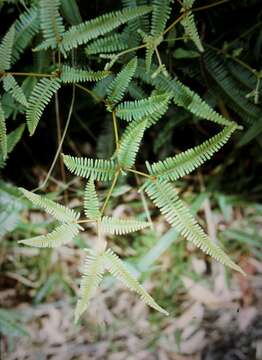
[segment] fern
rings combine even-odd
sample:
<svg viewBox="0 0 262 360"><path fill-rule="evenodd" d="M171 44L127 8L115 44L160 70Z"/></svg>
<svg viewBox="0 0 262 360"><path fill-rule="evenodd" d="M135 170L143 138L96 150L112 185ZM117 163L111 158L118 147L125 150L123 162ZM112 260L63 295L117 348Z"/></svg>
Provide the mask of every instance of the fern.
<svg viewBox="0 0 262 360"><path fill-rule="evenodd" d="M101 222L101 229L104 233L116 235L122 235L137 231L145 228L149 226L150 224L146 222L142 221L126 219L118 219L105 216L103 216Z"/></svg>
<svg viewBox="0 0 262 360"><path fill-rule="evenodd" d="M7 158L9 153L11 153L19 140L21 139L25 126L26 125L22 124L14 130L7 135L7 152L5 157L5 153L2 151L0 151L0 169L1 169L5 166L6 162L5 161ZM1 109L0 111L0 123L1 121ZM0 106L1 108L1 103Z"/></svg>
<svg viewBox="0 0 262 360"><path fill-rule="evenodd" d="M77 303L75 311L75 323L78 321L83 312L87 309L89 301L94 294L100 283L101 283L104 271L104 254L100 253L96 254L94 251L88 250L88 254L86 258L83 271L83 275L80 286L80 298Z"/></svg>
<svg viewBox="0 0 262 360"><path fill-rule="evenodd" d="M75 236L79 233L79 226L80 225L71 223L72 224L63 224L54 229L53 231L46 235L37 236L35 237L23 240L20 240L19 243L29 246L37 247L42 248L55 248L68 243L72 241Z"/></svg>
<svg viewBox="0 0 262 360"><path fill-rule="evenodd" d="M192 40L200 52L203 52L204 50L203 46L200 39L195 23L193 12L189 11L186 16L182 19L181 23L183 26L185 30L185 34Z"/></svg>
<svg viewBox="0 0 262 360"><path fill-rule="evenodd" d="M99 203L95 188L94 182L92 178L91 177L87 183L84 196L84 209L86 217L90 219L95 220L100 219L101 215L100 211L99 210Z"/></svg>
<svg viewBox="0 0 262 360"><path fill-rule="evenodd" d="M98 81L108 76L111 73L108 71L92 71L77 69L64 65L61 69L61 75L60 80L64 83L74 83L83 82L94 81Z"/></svg>
<svg viewBox="0 0 262 360"><path fill-rule="evenodd" d="M170 2L172 2L169 0L153 0L153 8L152 17L151 30L151 34L154 38L158 36L164 31L166 24L171 12Z"/></svg>
<svg viewBox="0 0 262 360"><path fill-rule="evenodd" d="M65 30L62 19L59 13L60 0L40 0L40 23L44 38L48 43L51 48L54 49L61 43L63 34Z"/></svg>
<svg viewBox="0 0 262 360"><path fill-rule="evenodd" d="M33 135L35 131L42 114L45 108L50 101L52 97L57 91L60 87L60 81L57 79L50 79L44 78L39 81L34 88L32 92L28 101L28 107L26 113L26 120L30 135Z"/></svg>
<svg viewBox="0 0 262 360"><path fill-rule="evenodd" d="M147 123L147 119L144 120L133 122L127 127L122 137L119 148L118 155L119 164L124 168L130 168L134 165L137 153L139 149L141 141L142 140Z"/></svg>
<svg viewBox="0 0 262 360"><path fill-rule="evenodd" d="M123 34L114 34L95 40L86 47L85 51L87 55L99 54L104 53L112 53L114 52L123 50L128 48L128 46L127 37Z"/></svg>
<svg viewBox="0 0 262 360"><path fill-rule="evenodd" d="M1 101L0 103L0 145L3 155L3 160L5 160L7 156L7 138L6 129L5 116L4 112L2 108Z"/></svg>
<svg viewBox="0 0 262 360"><path fill-rule="evenodd" d="M107 99L110 104L113 104L118 102L122 99L135 72L137 64L137 59L136 57L130 61L129 62L121 71L110 85L107 90L108 95Z"/></svg>
<svg viewBox="0 0 262 360"><path fill-rule="evenodd" d="M15 63L20 57L23 52L30 43L35 35L39 32L39 13L38 8L32 7L27 10L21 14L15 23L15 34L13 43L12 56L12 63Z"/></svg>
<svg viewBox="0 0 262 360"><path fill-rule="evenodd" d="M14 41L15 33L15 29L14 24L8 31L2 40L0 44L0 71L2 71L9 70L11 63L12 50Z"/></svg>
<svg viewBox="0 0 262 360"><path fill-rule="evenodd" d="M9 75L4 76L3 80L3 84L5 91L10 93L15 100L24 106L27 107L28 104L24 93L22 89L18 84L15 79L12 75L8 74Z"/></svg>
<svg viewBox="0 0 262 360"><path fill-rule="evenodd" d="M131 290L137 293L146 304L165 315L169 314L154 301L154 300L139 283L133 275L132 275L119 258L111 249L107 249L104 255L105 261L105 265L108 271L116 278L122 282L126 286Z"/></svg>
<svg viewBox="0 0 262 360"><path fill-rule="evenodd" d="M63 155L64 162L67 168L73 173L78 176L88 178L92 176L93 180L103 181L107 181L112 180L115 174L116 168L116 163L112 160L95 159L85 158L79 158L66 155Z"/></svg>
<svg viewBox="0 0 262 360"><path fill-rule="evenodd" d="M53 201L44 197L28 191L26 189L20 188L19 188L25 197L31 201L34 205L45 210L46 212L54 217L58 220L62 222L68 223L77 221L79 217L79 213L76 213L76 212Z"/></svg>
<svg viewBox="0 0 262 360"><path fill-rule="evenodd" d="M121 103L116 107L116 116L124 120L129 121L140 119L146 116L151 119L151 123L157 121L163 114L162 108L164 107L165 110L167 110L170 96L167 92L162 94L153 95L148 98L134 101L129 101Z"/></svg>
<svg viewBox="0 0 262 360"><path fill-rule="evenodd" d="M148 13L152 10L150 6L141 6L136 8L129 8L114 12L103 15L94 19L78 25L72 26L69 30L65 32L62 42L62 48L66 51L68 51L79 46L80 45L85 44L89 41L107 33L113 30L123 24L131 20Z"/></svg>
<svg viewBox="0 0 262 360"><path fill-rule="evenodd" d="M213 156L215 152L219 151L222 146L227 142L233 132L235 131L236 127L235 125L224 128L219 134L218 134L209 139L200 145L197 146L179 154L177 156L168 158L163 161L160 161L151 165L147 162L147 166L149 173L155 176L160 180L169 180L173 181L178 179L192 172L198 167L208 160Z"/></svg>
<svg viewBox="0 0 262 360"><path fill-rule="evenodd" d="M168 222L182 235L188 240L192 242L204 252L223 264L239 272L243 273L242 269L237 265L225 254L223 250L211 241L199 225L181 200L180 201L175 190L170 183L164 181L158 182L160 181L148 182L145 190L151 199L165 217Z"/></svg>

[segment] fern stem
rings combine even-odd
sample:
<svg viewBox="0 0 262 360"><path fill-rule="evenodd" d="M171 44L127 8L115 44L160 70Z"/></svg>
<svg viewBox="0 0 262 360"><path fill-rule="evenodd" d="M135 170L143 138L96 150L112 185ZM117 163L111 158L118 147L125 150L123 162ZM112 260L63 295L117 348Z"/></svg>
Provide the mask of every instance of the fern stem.
<svg viewBox="0 0 262 360"><path fill-rule="evenodd" d="M148 205L146 199L145 194L143 189L141 187L141 190L139 192L142 202L147 219L150 225L151 230L154 230L154 226L150 213ZM141 182L137 174L135 174L135 178L138 186L140 187L141 186Z"/></svg>
<svg viewBox="0 0 262 360"><path fill-rule="evenodd" d="M21 76L38 77L47 77L51 78L54 77L58 77L58 75L56 74L37 73L29 72L12 72L0 71L0 76L4 76L9 74L13 76Z"/></svg>
<svg viewBox="0 0 262 360"><path fill-rule="evenodd" d="M128 53L141 49L146 47L146 44L141 44L143 45L140 45L136 47L131 48L123 51L117 54L116 53L116 58L118 58Z"/></svg>
<svg viewBox="0 0 262 360"><path fill-rule="evenodd" d="M155 180L155 177L143 172L139 171L138 171L134 169L127 168L126 170L125 168L126 171L131 172L135 174L140 175L144 177L146 177L152 180Z"/></svg>
<svg viewBox="0 0 262 360"><path fill-rule="evenodd" d="M233 1L231 0L221 0L212 4L205 5L200 7L194 8L192 10L193 12L205 10L213 7L221 5L230 1Z"/></svg>
<svg viewBox="0 0 262 360"><path fill-rule="evenodd" d="M172 23L163 31L162 36L163 36L167 33L178 23L187 15L187 11L185 11L181 14L183 15L181 15Z"/></svg>
<svg viewBox="0 0 262 360"><path fill-rule="evenodd" d="M75 84L75 86L81 89L93 97L96 101L100 102L104 100L103 99L96 95L94 92L83 86L78 84Z"/></svg>
<svg viewBox="0 0 262 360"><path fill-rule="evenodd" d="M79 220L78 219L77 224L86 223L90 223L94 222L94 220L86 219L82 219L84 220Z"/></svg>
<svg viewBox="0 0 262 360"><path fill-rule="evenodd" d="M107 195L104 203L101 210L101 211L102 216L105 210L109 200L112 194L114 188L116 184L120 171L119 169L115 174L114 178L112 182L111 186Z"/></svg>
<svg viewBox="0 0 262 360"><path fill-rule="evenodd" d="M115 111L114 109L112 112L113 125L114 129L115 141L116 147L116 151L118 154L119 146L119 139L118 132L117 121Z"/></svg>

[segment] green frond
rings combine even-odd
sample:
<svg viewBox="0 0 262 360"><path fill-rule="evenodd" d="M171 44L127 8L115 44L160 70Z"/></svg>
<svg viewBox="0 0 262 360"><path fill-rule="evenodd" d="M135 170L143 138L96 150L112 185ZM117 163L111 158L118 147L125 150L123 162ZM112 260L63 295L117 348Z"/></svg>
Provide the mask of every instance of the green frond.
<svg viewBox="0 0 262 360"><path fill-rule="evenodd" d="M61 75L60 80L64 83L74 83L83 82L94 81L98 81L108 76L111 73L108 71L98 71L96 72L91 70L91 71L73 68L66 65L63 65L61 69Z"/></svg>
<svg viewBox="0 0 262 360"><path fill-rule="evenodd" d="M160 35L164 30L166 26L167 21L169 18L171 12L170 1L171 0L153 0L153 9L152 16L151 31L151 35L155 37Z"/></svg>
<svg viewBox="0 0 262 360"><path fill-rule="evenodd" d="M116 116L124 120L129 121L140 119L146 116L149 118L158 118L159 109L161 109L164 105L167 109L170 97L168 93L164 93L162 94L152 95L148 98L139 100L131 101L127 101L119 104L116 108Z"/></svg>
<svg viewBox="0 0 262 360"><path fill-rule="evenodd" d="M88 254L85 260L83 271L83 276L81 280L80 287L80 298L77 303L75 311L75 322L76 324L80 317L87 308L90 300L91 299L102 280L104 272L104 257L103 253L95 253L94 251L88 250Z"/></svg>
<svg viewBox="0 0 262 360"><path fill-rule="evenodd" d="M232 133L236 130L236 126L234 125L225 128L219 133L201 144L197 146L179 154L174 157L167 158L163 161L156 162L151 165L147 162L147 168L150 174L154 175L160 180L169 180L173 181L178 179L190 173L212 157L214 153L220 150L230 137Z"/></svg>
<svg viewBox="0 0 262 360"><path fill-rule="evenodd" d="M85 44L92 39L96 39L100 36L105 34L113 30L123 24L131 20L148 13L153 9L149 6L141 6L136 8L127 8L122 10L109 13L103 15L91 20L72 27L64 34L62 42L62 46L65 51L68 51L79 46L80 45Z"/></svg>
<svg viewBox="0 0 262 360"><path fill-rule="evenodd" d="M109 102L113 104L119 102L123 97L134 74L136 70L137 62L137 58L135 57L127 63L109 86L107 90L108 97L107 98Z"/></svg>
<svg viewBox="0 0 262 360"><path fill-rule="evenodd" d="M100 211L99 210L99 202L96 191L94 181L91 177L86 186L84 196L84 210L85 214L89 219L94 220L100 219L101 215Z"/></svg>
<svg viewBox="0 0 262 360"><path fill-rule="evenodd" d="M15 27L13 24L3 38L0 44L0 71L2 71L9 70L11 63L12 50L15 36Z"/></svg>
<svg viewBox="0 0 262 360"><path fill-rule="evenodd" d="M80 226L77 224L70 223L72 224L63 224L55 228L53 231L46 235L37 236L32 238L26 239L20 241L18 242L28 246L43 248L55 248L68 243L72 241L74 238L79 232Z"/></svg>
<svg viewBox="0 0 262 360"><path fill-rule="evenodd" d="M48 41L52 49L56 49L61 42L63 34L65 31L62 18L59 13L60 0L40 0L40 23L44 38L44 39Z"/></svg>
<svg viewBox="0 0 262 360"><path fill-rule="evenodd" d="M25 197L29 200L36 206L40 208L45 210L47 213L51 215L56 219L62 222L67 223L72 223L76 222L79 218L80 214L74 211L43 196L38 195L27 190L23 188L19 188Z"/></svg>
<svg viewBox="0 0 262 360"><path fill-rule="evenodd" d="M42 114L45 108L50 101L53 95L57 92L61 85L59 80L54 78L54 79L43 78L36 84L30 96L28 101L28 105L26 113L26 120L30 135L33 135L35 131Z"/></svg>
<svg viewBox="0 0 262 360"><path fill-rule="evenodd" d="M148 195L153 202L160 210L170 224L182 235L188 240L193 243L204 252L223 264L233 269L243 273L242 269L237 265L226 255L222 249L209 239L209 238L198 224L186 206L179 198L174 188L170 183L165 181L159 182L160 181L150 182L148 180L145 190Z"/></svg>
<svg viewBox="0 0 262 360"><path fill-rule="evenodd" d="M139 149L147 124L147 119L143 120L140 120L130 123L124 132L121 138L120 145L118 151L118 156L119 164L124 168L130 168L134 165L137 153Z"/></svg>
<svg viewBox="0 0 262 360"><path fill-rule="evenodd" d="M85 51L87 55L99 54L104 53L113 53L115 52L124 50L128 48L128 46L127 37L122 34L114 34L95 40L86 47Z"/></svg>
<svg viewBox="0 0 262 360"><path fill-rule="evenodd" d="M116 171L116 163L112 160L95 159L79 157L75 157L67 155L63 155L64 162L69 171L76 175L76 176L80 176L86 178L92 177L94 180L101 181L109 181L113 179Z"/></svg>
<svg viewBox="0 0 262 360"><path fill-rule="evenodd" d="M39 12L37 7L31 7L21 14L15 23L15 34L12 53L12 63L14 63L18 60L25 49L31 42L34 36L38 33L39 29Z"/></svg>
<svg viewBox="0 0 262 360"><path fill-rule="evenodd" d="M185 32L185 33L194 43L200 52L203 52L204 50L203 46L200 39L197 28L195 22L194 16L192 12L188 12L186 16L182 19L181 24L183 25Z"/></svg>
<svg viewBox="0 0 262 360"><path fill-rule="evenodd" d="M3 160L5 160L7 156L7 134L6 129L5 116L4 112L2 108L1 101L0 104L0 147L2 151L3 155Z"/></svg>
<svg viewBox="0 0 262 360"><path fill-rule="evenodd" d="M140 100L144 99L147 95L140 85L136 82L137 81L132 80L129 85L128 90L129 95L134 99Z"/></svg>
<svg viewBox="0 0 262 360"><path fill-rule="evenodd" d="M20 140L24 131L25 127L25 124L22 124L19 126L14 130L7 135L7 153L11 153L16 145Z"/></svg>
<svg viewBox="0 0 262 360"><path fill-rule="evenodd" d="M152 60L155 50L153 47L151 47L147 46L146 48L145 61L146 67L146 71L149 72L151 68Z"/></svg>
<svg viewBox="0 0 262 360"><path fill-rule="evenodd" d="M131 290L137 293L141 297L142 301L154 309L164 314L165 316L169 314L154 301L154 300L147 292L139 283L135 277L131 274L124 264L120 259L111 249L107 249L104 254L105 266L109 272Z"/></svg>
<svg viewBox="0 0 262 360"><path fill-rule="evenodd" d="M121 219L104 216L101 221L101 229L105 234L122 235L137 231L145 228L149 226L150 226L150 224L146 222L133 219Z"/></svg>
<svg viewBox="0 0 262 360"><path fill-rule="evenodd" d="M24 106L27 107L28 104L24 93L22 89L18 84L14 77L10 74L9 74L3 77L3 86L5 91L11 94L12 97L18 102Z"/></svg>

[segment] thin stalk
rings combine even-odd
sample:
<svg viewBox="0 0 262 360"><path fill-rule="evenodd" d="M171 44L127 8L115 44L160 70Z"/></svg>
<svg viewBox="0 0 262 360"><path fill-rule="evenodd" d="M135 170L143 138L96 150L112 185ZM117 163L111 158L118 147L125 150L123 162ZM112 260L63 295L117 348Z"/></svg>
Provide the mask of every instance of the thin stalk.
<svg viewBox="0 0 262 360"><path fill-rule="evenodd" d="M117 181L119 174L119 169L115 174L115 175L110 188L107 195L104 203L101 210L101 214L103 214L105 210L109 200L111 196Z"/></svg>
<svg viewBox="0 0 262 360"><path fill-rule="evenodd" d="M141 198L144 209L147 219L150 224L150 226L151 230L155 230L154 229L153 221L152 221L150 213L146 199L143 189L141 189L139 193L140 193ZM136 181L139 187L140 187L141 183L139 178L137 174L135 174Z"/></svg>
<svg viewBox="0 0 262 360"><path fill-rule="evenodd" d="M95 222L95 220L85 219L81 220L79 220L78 219L77 224L90 223Z"/></svg>
<svg viewBox="0 0 262 360"><path fill-rule="evenodd" d="M0 71L0 76L4 76L9 74L15 76L23 76L40 77L58 77L57 74L53 73L55 74L38 73L28 72L12 72Z"/></svg>
<svg viewBox="0 0 262 360"><path fill-rule="evenodd" d="M125 168L126 171L131 172L135 174L140 175L144 177L149 178L152 180L153 180L156 178L146 173L138 171L134 169L127 168L126 170Z"/></svg>
<svg viewBox="0 0 262 360"><path fill-rule="evenodd" d="M116 115L114 109L112 112L113 125L114 129L115 142L116 146L116 151L118 154L119 146L119 142L118 129Z"/></svg>
<svg viewBox="0 0 262 360"><path fill-rule="evenodd" d="M187 15L187 11L185 11L172 23L163 31L162 36L163 36L167 33L178 23Z"/></svg>
<svg viewBox="0 0 262 360"><path fill-rule="evenodd" d="M210 4L195 8L194 7L191 11L195 12L204 10L214 7L221 5L228 2L233 1L231 0L221 0L217 2L216 3Z"/></svg>
<svg viewBox="0 0 262 360"><path fill-rule="evenodd" d="M105 101L94 93L94 92L83 86L78 84L75 84L75 86L81 89L90 95L97 101L99 102L103 101Z"/></svg>

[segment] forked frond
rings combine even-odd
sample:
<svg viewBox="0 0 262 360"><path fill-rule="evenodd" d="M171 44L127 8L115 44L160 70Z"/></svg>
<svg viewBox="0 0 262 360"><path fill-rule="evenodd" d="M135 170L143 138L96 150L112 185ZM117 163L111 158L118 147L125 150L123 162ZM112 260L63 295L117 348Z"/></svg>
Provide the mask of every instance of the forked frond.
<svg viewBox="0 0 262 360"><path fill-rule="evenodd" d="M65 30L62 18L59 13L60 0L40 0L40 23L43 34L45 40L49 42L51 48L54 49L58 47L62 40L62 36Z"/></svg>
<svg viewBox="0 0 262 360"><path fill-rule="evenodd" d="M88 218L92 220L96 220L100 218L101 214L99 210L99 203L97 195L95 188L94 179L90 178L86 186L84 196L84 210L85 214Z"/></svg>
<svg viewBox="0 0 262 360"><path fill-rule="evenodd" d="M116 171L116 163L112 160L95 159L79 157L75 157L67 155L63 155L64 162L69 171L70 171L76 175L86 178L92 177L94 180L103 181L108 181L113 179Z"/></svg>
<svg viewBox="0 0 262 360"><path fill-rule="evenodd" d="M189 11L186 16L182 19L181 24L183 25L185 32L185 33L194 43L200 52L203 52L204 50L203 46L200 39L197 28L195 22L194 16L192 12L190 11Z"/></svg>
<svg viewBox="0 0 262 360"><path fill-rule="evenodd" d="M0 101L0 145L2 152L3 156L3 160L5 160L7 156L7 136L5 119L5 115Z"/></svg>
<svg viewBox="0 0 262 360"><path fill-rule="evenodd" d="M219 246L212 242L199 225L183 202L179 198L173 186L169 182L165 181L160 182L156 181L152 182L148 181L145 190L153 202L159 209L169 223L182 235L188 240L193 243L204 252L223 264L243 274L243 270L230 259Z"/></svg>
<svg viewBox="0 0 262 360"><path fill-rule="evenodd" d="M72 27L67 31L65 33L63 37L62 46L65 51L67 51L77 47L80 45L85 44L89 41L107 33L113 30L123 24L131 20L148 13L153 9L149 6L140 6L136 8L127 8L122 10L109 13L103 15L91 20Z"/></svg>
<svg viewBox="0 0 262 360"><path fill-rule="evenodd" d="M143 120L140 120L130 123L122 135L118 152L118 156L119 164L124 168L130 168L134 165L137 153L139 149L146 127L147 123L147 119Z"/></svg>
<svg viewBox="0 0 262 360"><path fill-rule="evenodd" d="M24 106L27 107L28 104L24 93L22 89L18 84L14 77L10 74L7 75L3 77L3 86L6 92L10 93L13 98L18 102Z"/></svg>
<svg viewBox="0 0 262 360"><path fill-rule="evenodd" d="M104 265L104 253L95 253L94 251L88 250L88 252L82 272L83 274L80 285L80 298L77 303L75 311L75 324L79 319L80 317L87 308L91 298L94 294L102 280L105 268Z"/></svg>
<svg viewBox="0 0 262 360"><path fill-rule="evenodd" d="M132 101L127 101L119 104L116 108L116 116L124 120L129 121L140 119L146 116L151 119L157 119L160 111L162 116L162 107L167 108L171 96L167 93L152 95L149 97L144 99Z"/></svg>
<svg viewBox="0 0 262 360"><path fill-rule="evenodd" d="M111 73L108 71L96 71L98 72L72 68L66 65L63 65L61 69L61 75L60 80L64 83L74 83L83 82L94 81L98 81L108 76Z"/></svg>
<svg viewBox="0 0 262 360"><path fill-rule="evenodd" d="M30 135L33 135L35 131L42 114L45 108L50 101L53 95L57 92L61 85L59 80L54 78L54 79L43 78L36 84L29 98L28 103L28 107L26 113L26 120Z"/></svg>
<svg viewBox="0 0 262 360"><path fill-rule="evenodd" d="M131 273L120 259L111 249L107 249L104 255L105 262L105 266L109 272L131 290L137 293L146 304L165 315L169 314L155 302L155 301L139 283L135 277Z"/></svg>
<svg viewBox="0 0 262 360"><path fill-rule="evenodd" d="M79 218L80 214L70 209L43 196L38 195L27 190L23 188L19 188L26 198L31 201L34 205L45 210L47 213L51 215L58 220L65 223L72 223L76 222Z"/></svg>
<svg viewBox="0 0 262 360"><path fill-rule="evenodd" d="M3 38L0 44L0 71L9 70L11 63L12 50L15 36L15 27L13 24Z"/></svg>
<svg viewBox="0 0 262 360"><path fill-rule="evenodd" d="M117 51L121 51L128 48L128 44L127 37L123 34L119 34L115 34L109 35L105 37L95 40L86 47L85 51L87 55L106 53L112 53Z"/></svg>
<svg viewBox="0 0 262 360"><path fill-rule="evenodd" d="M199 145L179 154L174 157L169 157L163 161L159 161L150 165L149 163L146 163L149 173L155 176L160 180L169 180L173 181L178 179L190 173L194 170L212 157L214 153L215 153L221 149L223 145L227 142L231 135L235 130L237 126L233 125L224 128L221 132Z"/></svg>
<svg viewBox="0 0 262 360"><path fill-rule="evenodd" d="M15 34L12 53L12 63L14 63L18 60L25 49L31 42L34 36L38 33L39 29L39 12L37 7L31 7L21 14L15 23Z"/></svg>
<svg viewBox="0 0 262 360"><path fill-rule="evenodd" d="M42 248L55 248L67 243L71 242L74 238L79 233L80 227L78 224L74 224L73 223L69 224L63 224L55 228L53 231L46 235L37 236L32 238L21 240L18 242L25 245L30 246Z"/></svg>
<svg viewBox="0 0 262 360"><path fill-rule="evenodd" d="M160 35L164 30L166 26L167 21L169 18L171 11L170 2L172 1L168 0L153 0L153 9L152 16L151 31L151 35L155 37Z"/></svg>
<svg viewBox="0 0 262 360"><path fill-rule="evenodd" d="M101 221L101 229L105 234L122 235L137 231L145 228L151 225L147 222L141 221L134 219L121 219L104 216Z"/></svg>
<svg viewBox="0 0 262 360"><path fill-rule="evenodd" d="M107 98L109 102L113 104L118 102L122 99L135 72L137 64L137 59L135 56L135 58L129 61L120 72L113 81L110 85L107 90L108 97Z"/></svg>

